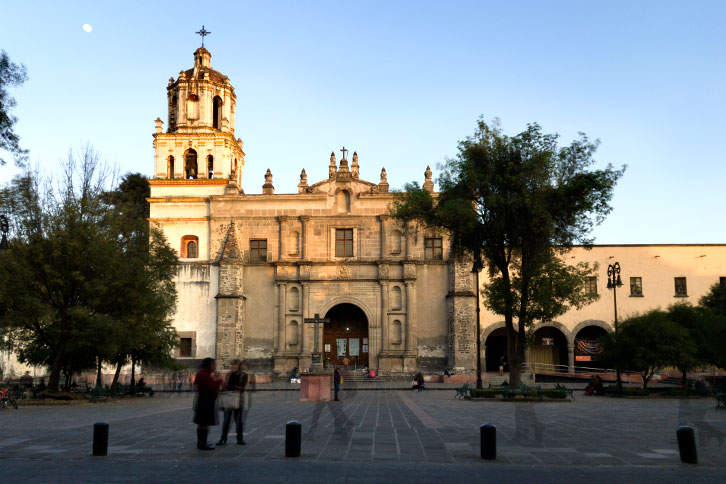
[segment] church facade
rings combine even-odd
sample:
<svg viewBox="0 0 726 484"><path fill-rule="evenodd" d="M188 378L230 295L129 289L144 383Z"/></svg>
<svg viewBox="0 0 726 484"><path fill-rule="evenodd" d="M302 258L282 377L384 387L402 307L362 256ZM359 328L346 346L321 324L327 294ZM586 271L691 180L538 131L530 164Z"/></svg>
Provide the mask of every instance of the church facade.
<svg viewBox="0 0 726 484"><path fill-rule="evenodd" d="M344 149L329 155L328 178L310 184L303 168L297 193L276 194L270 169L261 188L249 193L243 190L244 153L242 140L235 135L235 90L227 77L211 68L211 54L203 47L194 52L194 67L169 80L167 94L169 110L166 131L162 119L156 119L154 176L151 180L150 221L161 228L181 259L176 280L179 299L173 323L182 341L175 357L190 364L206 356L216 357L224 368L232 358L247 358L257 372L285 372L294 367L309 368L316 338L326 363L366 365L382 373L439 372L448 367L467 374L476 369L476 285L471 262L452 259L446 236L433 230L412 230L386 215L393 199L384 168L377 183L359 179L359 156ZM694 303L716 281L726 285L726 245L645 245L641 246L598 246L588 251L575 247L570 256L573 261L599 262L603 276L588 283L588 290L600 291L602 297L591 305L535 327L535 341L528 355L531 361L570 371L578 366L597 365L597 336L612 329L613 309L612 292L605 288L605 267L616 260L622 264L625 284L620 290L618 302L620 317L686 299ZM502 319L481 307L482 358L490 370L504 352ZM431 169L422 167L425 190L434 191ZM303 321L318 315L330 319L318 328Z"/></svg>

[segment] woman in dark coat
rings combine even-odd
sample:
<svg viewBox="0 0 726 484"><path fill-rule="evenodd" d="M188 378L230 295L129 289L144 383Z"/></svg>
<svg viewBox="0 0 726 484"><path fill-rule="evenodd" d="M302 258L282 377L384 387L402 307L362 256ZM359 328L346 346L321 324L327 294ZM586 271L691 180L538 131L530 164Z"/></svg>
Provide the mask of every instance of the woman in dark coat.
<svg viewBox="0 0 726 484"><path fill-rule="evenodd" d="M195 407L194 421L197 425L197 448L201 450L213 450L214 448L207 443L207 439L209 432L209 426L217 425L217 411L216 402L220 387L224 381L215 374L216 364L214 358L205 358L202 362L199 370L196 375L194 382L197 394L196 398Z"/></svg>

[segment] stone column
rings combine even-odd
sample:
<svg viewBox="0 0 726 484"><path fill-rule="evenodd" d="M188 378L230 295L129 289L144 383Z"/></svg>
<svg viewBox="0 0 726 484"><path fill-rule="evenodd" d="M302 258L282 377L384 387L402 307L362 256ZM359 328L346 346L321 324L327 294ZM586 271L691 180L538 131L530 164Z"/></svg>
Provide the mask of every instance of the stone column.
<svg viewBox="0 0 726 484"><path fill-rule="evenodd" d="M575 372L575 365L574 350L574 346L568 344L568 373L570 374L574 374Z"/></svg>
<svg viewBox="0 0 726 484"><path fill-rule="evenodd" d="M285 304L287 283L278 283L278 324L277 347L278 352L281 353L286 350L285 343L285 318L286 306Z"/></svg>
<svg viewBox="0 0 726 484"><path fill-rule="evenodd" d="M410 225L408 222L405 226L404 234L405 236L405 260L411 260L413 256L413 241L410 232Z"/></svg>
<svg viewBox="0 0 726 484"><path fill-rule="evenodd" d="M302 287L301 302L300 308L303 319L309 317L308 312L308 303L309 287L309 283L302 283ZM306 340L305 335L306 325L301 321L299 349L300 349L300 355L305 357L305 346Z"/></svg>
<svg viewBox="0 0 726 484"><path fill-rule="evenodd" d="M287 252L285 232L285 225L290 216L277 216L278 226L278 261L283 259L286 256Z"/></svg>
<svg viewBox="0 0 726 484"><path fill-rule="evenodd" d="M405 345L405 352L411 352L416 350L415 324L415 289L413 281L405 281L406 313L406 322Z"/></svg>
<svg viewBox="0 0 726 484"><path fill-rule="evenodd" d="M387 282L380 281L381 291L381 311L380 320L381 340L380 351L389 351L389 339L387 335L388 325L388 288L389 286Z"/></svg>
<svg viewBox="0 0 726 484"><path fill-rule="evenodd" d="M300 243L301 259L304 260L309 260L309 251L307 246L308 238L308 227L311 216L300 216L301 226L301 233L300 235L301 239Z"/></svg>
<svg viewBox="0 0 726 484"><path fill-rule="evenodd" d="M386 225L385 223L387 216L383 215L378 215L380 230L380 259L383 260L386 254Z"/></svg>

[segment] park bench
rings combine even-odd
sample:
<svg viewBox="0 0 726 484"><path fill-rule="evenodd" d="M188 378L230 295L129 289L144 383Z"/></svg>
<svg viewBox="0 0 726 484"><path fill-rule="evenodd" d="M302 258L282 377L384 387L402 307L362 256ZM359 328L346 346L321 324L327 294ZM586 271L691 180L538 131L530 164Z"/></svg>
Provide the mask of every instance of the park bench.
<svg viewBox="0 0 726 484"><path fill-rule="evenodd" d="M462 387L458 388L456 388L456 397L454 398L468 398L469 396L469 391L470 387L468 383L464 383Z"/></svg>
<svg viewBox="0 0 726 484"><path fill-rule="evenodd" d="M555 389L558 390L565 391L567 395L569 395L574 402L575 399L573 389L569 388L569 389L564 386L557 383Z"/></svg>

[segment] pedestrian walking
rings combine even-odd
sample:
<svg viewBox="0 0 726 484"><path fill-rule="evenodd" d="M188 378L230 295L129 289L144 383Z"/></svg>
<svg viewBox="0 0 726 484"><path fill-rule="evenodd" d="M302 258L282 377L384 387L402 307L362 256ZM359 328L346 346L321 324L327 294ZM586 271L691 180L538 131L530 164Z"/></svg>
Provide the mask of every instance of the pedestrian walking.
<svg viewBox="0 0 726 484"><path fill-rule="evenodd" d="M216 402L220 387L223 383L223 381L216 372L216 364L214 358L204 358L194 380L197 393L194 408L194 421L197 425L197 448L201 450L212 450L215 448L208 444L207 440L209 432L209 427L218 424L217 406Z"/></svg>
<svg viewBox="0 0 726 484"><path fill-rule="evenodd" d="M505 363L505 359L504 355L502 355L499 360L499 376L503 376L504 369Z"/></svg>
<svg viewBox="0 0 726 484"><path fill-rule="evenodd" d="M226 445L229 429L232 419L234 419L238 445L246 445L243 436L243 429L244 393L249 377L247 372L248 368L246 362L242 362L238 359L234 359L231 363L232 371L226 376L222 404L223 402L224 417L221 437L217 445Z"/></svg>
<svg viewBox="0 0 726 484"><path fill-rule="evenodd" d="M338 394L342 381L342 376L338 368L335 368L334 373L334 401L339 401Z"/></svg>

